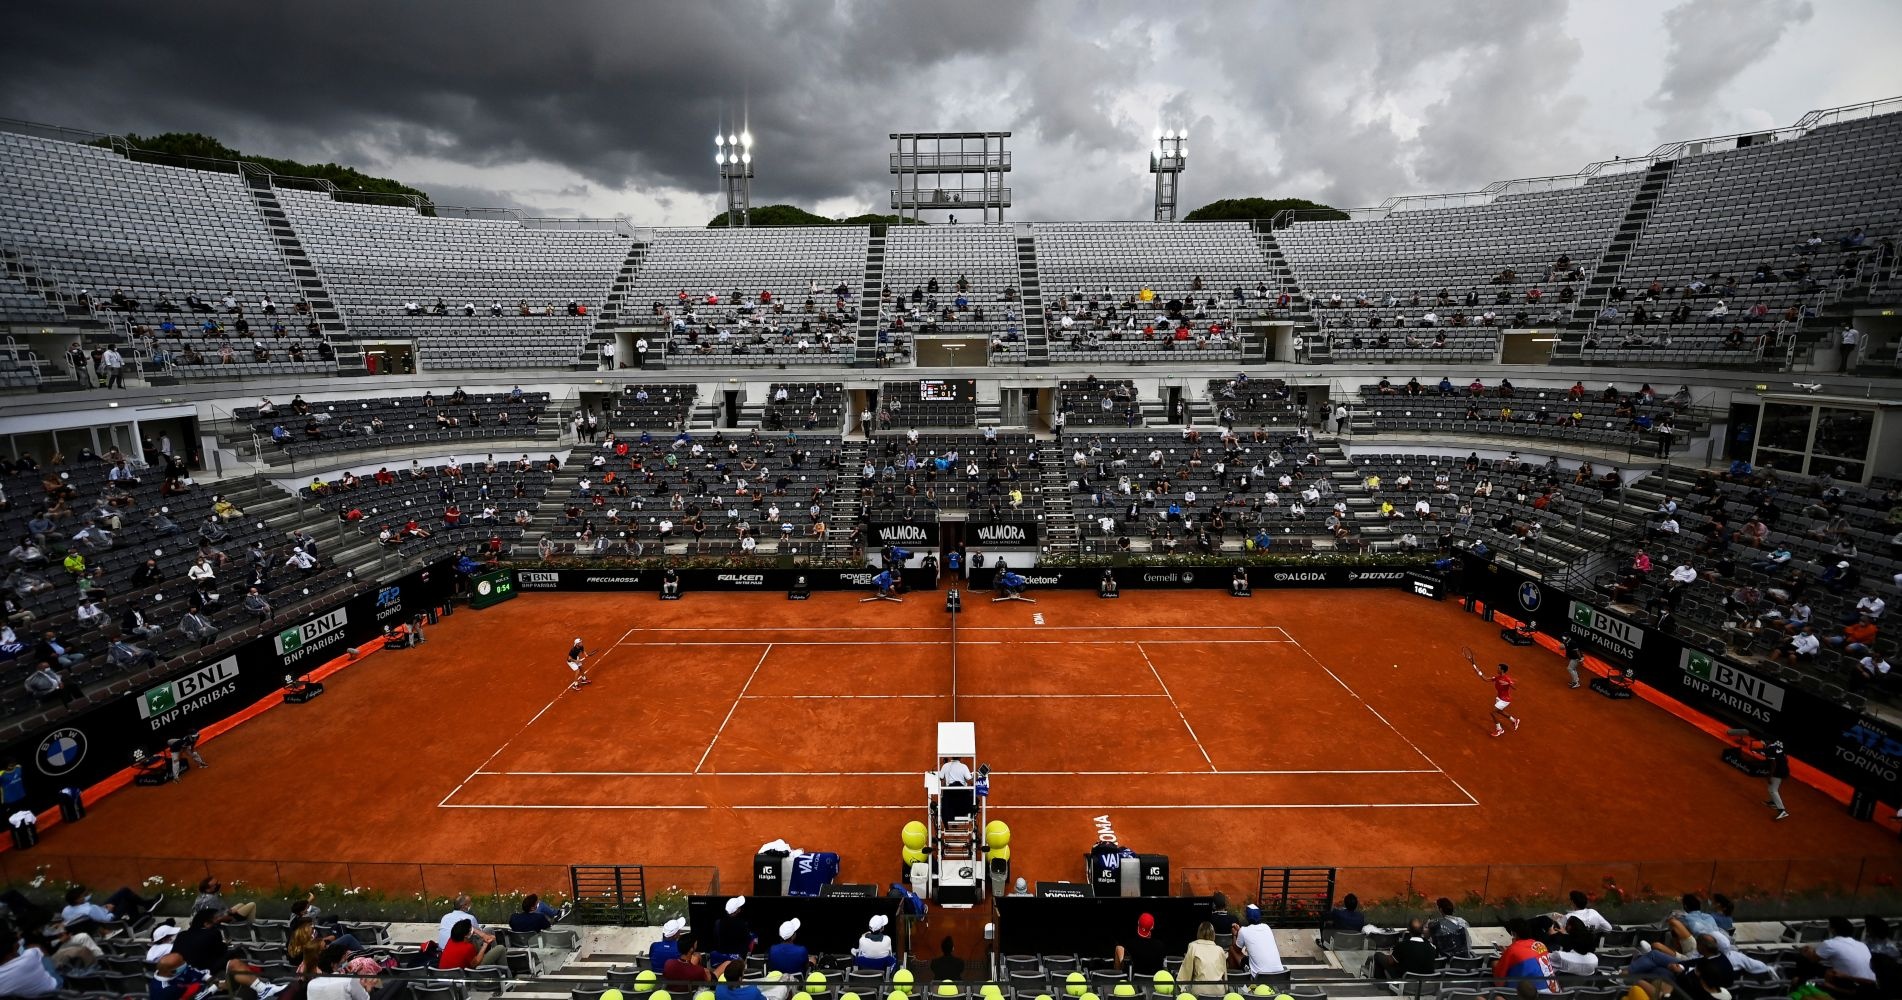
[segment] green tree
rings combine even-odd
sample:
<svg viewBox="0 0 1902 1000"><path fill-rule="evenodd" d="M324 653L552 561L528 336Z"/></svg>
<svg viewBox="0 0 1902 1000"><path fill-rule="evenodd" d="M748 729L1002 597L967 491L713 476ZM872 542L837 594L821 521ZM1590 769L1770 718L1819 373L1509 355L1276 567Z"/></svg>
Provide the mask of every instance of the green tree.
<svg viewBox="0 0 1902 1000"><path fill-rule="evenodd" d="M839 219L830 219L792 205L776 204L752 207L750 214L750 224L757 227L788 226L823 226L884 224L895 225L902 223L900 217L893 215L865 214ZM726 212L720 212L707 224L707 228L724 228L727 224ZM903 220L903 224L911 224L909 220Z"/></svg>
<svg viewBox="0 0 1902 1000"><path fill-rule="evenodd" d="M1348 219L1347 213L1309 200L1288 198L1278 199L1252 197L1218 200L1195 209L1183 217L1185 221L1247 220L1254 219L1269 220L1282 211L1295 210L1324 213L1311 218L1342 220Z"/></svg>
<svg viewBox="0 0 1902 1000"><path fill-rule="evenodd" d="M429 202L426 192L391 179L367 175L354 168L333 163L311 164L280 158L250 155L228 147L214 137L198 133L170 132L152 136L142 136L129 133L123 137L132 148L132 159L162 162L181 157L215 160L246 160L284 176L322 179L328 181L344 192L374 195L410 195ZM94 144L104 146L106 142L102 140ZM203 168L208 164L194 164Z"/></svg>

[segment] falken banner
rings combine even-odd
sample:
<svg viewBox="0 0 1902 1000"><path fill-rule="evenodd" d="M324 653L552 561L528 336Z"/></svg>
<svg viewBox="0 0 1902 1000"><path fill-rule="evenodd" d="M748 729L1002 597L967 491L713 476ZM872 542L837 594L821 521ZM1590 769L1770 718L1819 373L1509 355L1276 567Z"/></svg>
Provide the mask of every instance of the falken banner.
<svg viewBox="0 0 1902 1000"><path fill-rule="evenodd" d="M3 754L26 765L23 797L6 801L7 808L41 811L56 805L59 788L86 788L130 765L134 749L152 755L169 741L226 718L283 688L286 676L300 675L379 635L384 629L443 602L454 566L446 561L331 605L280 618L275 629L245 643L223 657L200 664L120 698L68 718L8 745Z"/></svg>

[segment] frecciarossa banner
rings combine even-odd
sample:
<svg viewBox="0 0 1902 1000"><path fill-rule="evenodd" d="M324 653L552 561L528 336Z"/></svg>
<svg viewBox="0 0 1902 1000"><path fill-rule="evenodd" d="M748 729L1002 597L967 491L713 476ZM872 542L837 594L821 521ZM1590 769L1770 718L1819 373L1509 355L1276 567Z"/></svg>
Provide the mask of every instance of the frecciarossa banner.
<svg viewBox="0 0 1902 1000"><path fill-rule="evenodd" d="M1902 731L1884 721L1762 668L1692 645L1643 621L1607 608L1596 598L1571 594L1511 569L1467 556L1463 579L1471 595L1497 611L1531 623L1541 632L1559 639L1570 637L1595 656L1615 666L1634 669L1636 679L1659 692L1724 724L1783 741L1791 756L1893 806L1902 803Z"/></svg>
<svg viewBox="0 0 1902 1000"><path fill-rule="evenodd" d="M246 642L220 658L200 664L108 703L94 707L9 744L3 754L22 764L24 796L4 803L9 812L23 808L41 811L56 805L60 788L87 788L130 766L134 749L152 754L171 740L230 716L283 688L286 677L303 674L380 634L386 625L392 626L445 601L453 574L453 562L442 562L323 608L280 619L277 630Z"/></svg>
<svg viewBox="0 0 1902 1000"><path fill-rule="evenodd" d="M1319 587L1408 587L1409 567L1353 566L1255 566L1247 567L1251 589ZM1120 589L1228 589L1233 578L1233 565L1182 566L1131 566L1109 567ZM1012 567L1026 578L1027 586L1075 589L1097 589L1102 579L1104 567ZM970 585L980 588L993 588L996 571L994 564L970 571Z"/></svg>

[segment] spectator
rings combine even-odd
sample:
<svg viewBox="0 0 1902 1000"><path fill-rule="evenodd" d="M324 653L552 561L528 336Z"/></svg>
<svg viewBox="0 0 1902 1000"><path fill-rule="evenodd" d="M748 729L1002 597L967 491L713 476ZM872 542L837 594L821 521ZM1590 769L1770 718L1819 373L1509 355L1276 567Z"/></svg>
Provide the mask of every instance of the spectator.
<svg viewBox="0 0 1902 1000"><path fill-rule="evenodd" d="M1610 932L1614 926L1598 911L1589 905L1589 900L1585 893L1579 890L1574 890L1568 895L1573 909L1565 915L1567 920L1577 918L1587 929L1600 934Z"/></svg>
<svg viewBox="0 0 1902 1000"><path fill-rule="evenodd" d="M1341 905L1329 911L1322 921L1322 931L1358 932L1370 924L1361 910L1357 894L1349 893L1342 898Z"/></svg>
<svg viewBox="0 0 1902 1000"><path fill-rule="evenodd" d="M305 1000L369 1000L369 993L364 981L354 975L345 974L342 967L347 957L347 953L341 944L334 942L324 948L317 961L317 975L309 980L305 986Z"/></svg>
<svg viewBox="0 0 1902 1000"><path fill-rule="evenodd" d="M1435 903L1440 914L1429 922L1429 938L1437 953L1443 958L1466 957L1470 956L1470 932L1468 922L1455 914L1455 906L1448 897L1440 897Z"/></svg>
<svg viewBox="0 0 1902 1000"><path fill-rule="evenodd" d="M714 975L705 967L705 960L696 943L690 942L684 954L668 961L661 971L661 978L669 983L684 983L713 982ZM723 970L727 963L721 963L719 968Z"/></svg>
<svg viewBox="0 0 1902 1000"><path fill-rule="evenodd" d="M861 935L857 945L852 951L854 967L865 969L887 969L897 966L898 960L891 938L884 932L889 920L885 915L874 915L869 919L867 931Z"/></svg>
<svg viewBox="0 0 1902 1000"><path fill-rule="evenodd" d="M193 905L194 911L206 909L216 910L221 919L249 921L255 917L257 904L253 902L230 904L222 897L223 886L221 881L214 877L207 877L199 883L198 895Z"/></svg>
<svg viewBox="0 0 1902 1000"><path fill-rule="evenodd" d="M1493 965L1492 973L1495 980L1512 985L1529 980L1535 989L1556 993L1558 984L1552 979L1553 969L1546 946L1534 937L1530 924L1522 919L1515 918L1507 921L1506 929L1512 938Z"/></svg>
<svg viewBox="0 0 1902 1000"><path fill-rule="evenodd" d="M1160 943L1154 936L1155 917L1149 913L1141 913L1137 919L1133 936L1116 945L1113 952L1114 969L1147 978L1164 967L1164 952Z"/></svg>
<svg viewBox="0 0 1902 1000"><path fill-rule="evenodd" d="M797 934L801 923L796 917L782 922L778 930L780 941L767 949L766 966L769 971L777 971L789 975L802 975L817 964L817 959L802 945L797 942Z"/></svg>
<svg viewBox="0 0 1902 1000"><path fill-rule="evenodd" d="M84 698L83 692L75 685L70 684L52 661L42 659L24 681L25 690L40 703L49 703L56 699L67 705Z"/></svg>
<svg viewBox="0 0 1902 1000"><path fill-rule="evenodd" d="M1372 956L1375 971L1380 979L1397 979L1409 974L1418 975L1430 975L1437 971L1438 959L1437 949L1427 940L1425 922L1416 916L1410 920L1407 929L1394 944L1390 954Z"/></svg>
<svg viewBox="0 0 1902 1000"><path fill-rule="evenodd" d="M550 929L554 923L566 915L566 911L557 909L543 902L537 893L524 896L520 909L511 915L509 920L510 930L517 933L535 933Z"/></svg>
<svg viewBox="0 0 1902 1000"><path fill-rule="evenodd" d="M1858 935L1854 926L1845 916L1832 916L1828 921L1830 937L1816 945L1803 947L1796 972L1798 983L1814 978L1821 978L1826 988L1841 995L1857 995L1855 991L1874 985L1876 977L1872 965L1872 950Z"/></svg>
<svg viewBox="0 0 1902 1000"><path fill-rule="evenodd" d="M728 898L724 907L724 916L717 920L714 930L714 947L712 957L716 970L730 960L744 959L751 954L757 945L757 936L752 932L744 911L745 897Z"/></svg>
<svg viewBox="0 0 1902 1000"><path fill-rule="evenodd" d="M1205 921L1198 926L1196 938L1189 943L1176 977L1179 984L1186 984L1188 991L1196 996L1221 997L1227 992L1227 957L1215 940L1215 931L1212 923ZM1155 971L1135 970L1138 975L1153 976Z"/></svg>
<svg viewBox="0 0 1902 1000"><path fill-rule="evenodd" d="M966 962L956 955L954 938L948 935L942 939L940 955L932 959L929 966L932 979L939 982L961 982L965 976Z"/></svg>
<svg viewBox="0 0 1902 1000"><path fill-rule="evenodd" d="M177 953L168 953L158 960L148 992L149 1000L190 1000L206 991L210 985L210 974L191 966ZM314 983L306 995L317 1000L346 1000L343 993L318 994ZM354 1000L368 1000L366 995Z"/></svg>
<svg viewBox="0 0 1902 1000"><path fill-rule="evenodd" d="M1235 947L1241 954L1250 975L1256 977L1285 975L1287 971L1281 959L1272 928L1264 922L1260 907L1252 903L1244 908L1242 925L1235 931Z"/></svg>
<svg viewBox="0 0 1902 1000"><path fill-rule="evenodd" d="M221 968L230 957L230 946L219 926L222 912L214 908L202 908L194 911L189 926L174 939L172 952L193 966L206 969Z"/></svg>
<svg viewBox="0 0 1902 1000"><path fill-rule="evenodd" d="M663 924L661 930L661 937L650 946L648 958L649 968L657 972L681 957L679 939L686 926L686 919L677 917L670 919Z"/></svg>
<svg viewBox="0 0 1902 1000"><path fill-rule="evenodd" d="M23 939L14 928L0 928L0 997L34 997L51 996L63 985L62 980L49 969L49 960L37 934L28 934Z"/></svg>
<svg viewBox="0 0 1902 1000"><path fill-rule="evenodd" d="M464 916L451 926L448 942L441 948L435 967L443 969L464 969L501 963L506 951L489 932L477 927L473 918Z"/></svg>
<svg viewBox="0 0 1902 1000"><path fill-rule="evenodd" d="M765 993L758 987L745 982L745 969L742 963L735 962L728 964L714 993L716 1000L766 1000Z"/></svg>

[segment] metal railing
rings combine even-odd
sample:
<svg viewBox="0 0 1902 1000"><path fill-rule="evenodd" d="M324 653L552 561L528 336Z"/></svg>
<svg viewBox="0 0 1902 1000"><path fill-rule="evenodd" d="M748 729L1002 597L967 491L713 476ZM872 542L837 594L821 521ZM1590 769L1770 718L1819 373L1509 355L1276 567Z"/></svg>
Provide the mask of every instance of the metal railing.
<svg viewBox="0 0 1902 1000"><path fill-rule="evenodd" d="M1495 910L1506 916L1568 909L1567 892L1583 890L1614 920L1650 922L1676 906L1680 895L1724 893L1749 917L1803 918L1844 913L1864 904L1902 904L1902 854L1776 859L1613 861L1582 861L1518 864L1447 864L1337 867L1336 892L1358 894L1365 908L1388 918L1426 910L1438 896L1453 899L1463 912ZM1237 906L1254 897L1262 874L1259 866L1179 869L1176 888L1185 894L1206 895L1220 890ZM1316 923L1327 907L1317 900Z"/></svg>
<svg viewBox="0 0 1902 1000"><path fill-rule="evenodd" d="M1003 170L1011 170L1011 152L977 152L964 153L921 153L889 154L890 170L913 170L929 172L935 168L961 168Z"/></svg>
<svg viewBox="0 0 1902 1000"><path fill-rule="evenodd" d="M570 886L570 865L563 863L491 863L450 861L350 860L89 855L58 855L37 850L0 852L0 877L8 886L41 889L79 883L109 892L120 885L139 887L148 896L158 885L193 886L208 876L220 879L234 896L288 899L294 893L316 891L363 898L366 908L374 901L440 900L461 893L507 897L533 892L552 898L564 894ZM647 891L675 896L718 893L720 884L718 869L708 866L644 866Z"/></svg>

